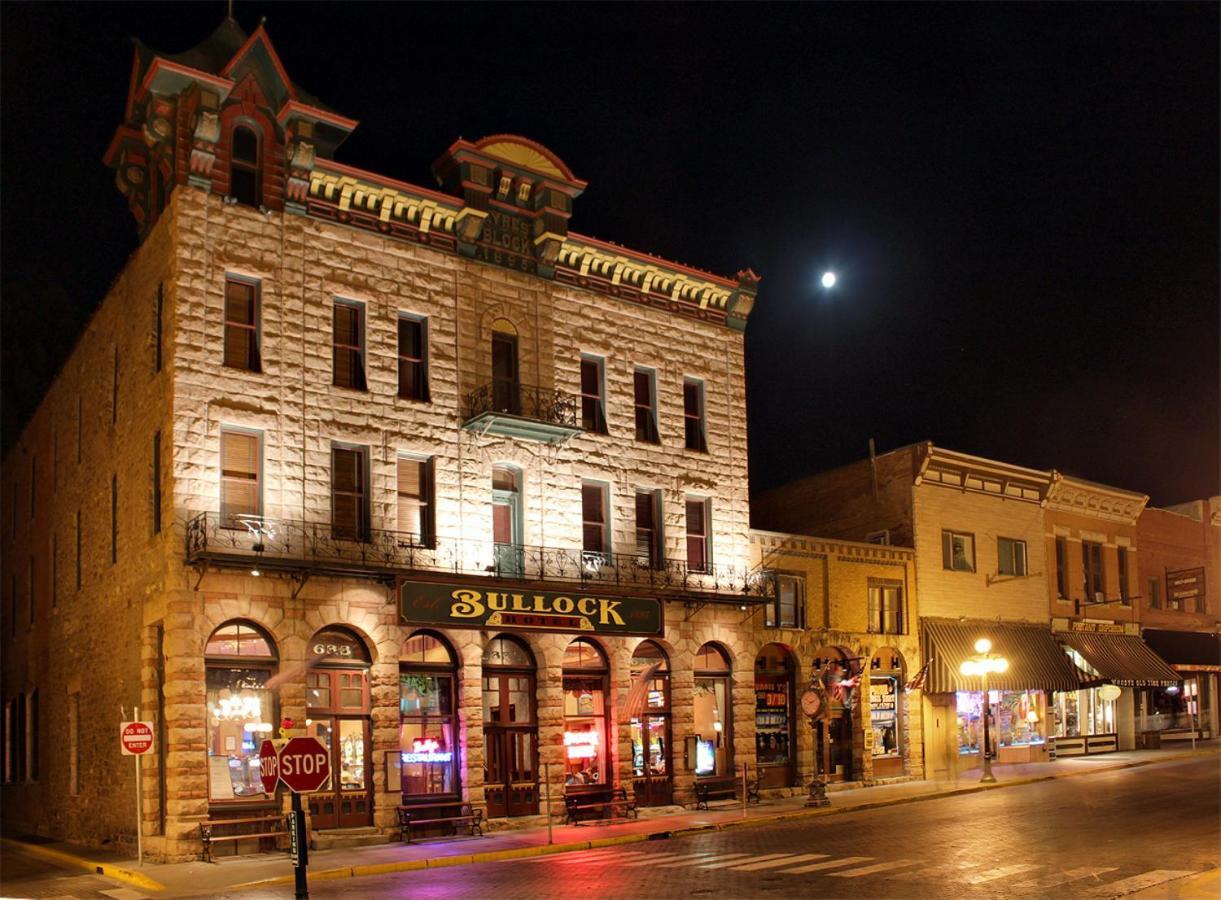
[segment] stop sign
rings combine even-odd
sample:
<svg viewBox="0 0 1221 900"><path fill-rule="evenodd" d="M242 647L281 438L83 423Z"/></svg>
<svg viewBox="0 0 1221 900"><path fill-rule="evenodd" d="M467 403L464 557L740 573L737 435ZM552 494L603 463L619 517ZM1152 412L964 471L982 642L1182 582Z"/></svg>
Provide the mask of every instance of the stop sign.
<svg viewBox="0 0 1221 900"><path fill-rule="evenodd" d="M315 737L293 737L280 752L278 759L278 777L291 791L299 793L315 791L325 783L330 775L330 755L328 749Z"/></svg>
<svg viewBox="0 0 1221 900"><path fill-rule="evenodd" d="M279 778L279 759L273 742L269 739L262 742L259 755L260 765L260 776L265 792L271 794L275 792Z"/></svg>

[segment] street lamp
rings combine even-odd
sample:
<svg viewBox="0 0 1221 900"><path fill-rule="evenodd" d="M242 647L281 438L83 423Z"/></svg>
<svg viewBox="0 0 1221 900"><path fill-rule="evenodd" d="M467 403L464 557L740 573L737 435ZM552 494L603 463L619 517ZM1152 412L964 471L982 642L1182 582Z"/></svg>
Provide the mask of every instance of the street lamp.
<svg viewBox="0 0 1221 900"><path fill-rule="evenodd" d="M983 742L981 749L983 774L980 783L989 783L997 781L991 770L989 724L990 702L989 698L988 677L990 673L1003 673L1008 669L1009 663L1005 657L991 653L992 642L986 638L980 638L975 643L976 656L964 660L960 666L960 671L963 676L980 676L982 680L984 729Z"/></svg>

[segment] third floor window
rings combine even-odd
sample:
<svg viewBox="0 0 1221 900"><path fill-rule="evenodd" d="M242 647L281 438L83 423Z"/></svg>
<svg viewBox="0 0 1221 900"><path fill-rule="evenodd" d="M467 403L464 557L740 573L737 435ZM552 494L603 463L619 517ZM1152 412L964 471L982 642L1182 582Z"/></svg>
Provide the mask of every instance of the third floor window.
<svg viewBox="0 0 1221 900"><path fill-rule="evenodd" d="M334 304L333 321L333 385L362 391L366 389L364 362L364 310L361 304L338 300Z"/></svg>
<svg viewBox="0 0 1221 900"><path fill-rule="evenodd" d="M634 373L635 440L650 443L659 443L659 436L656 409L656 379L655 372L649 369L637 368Z"/></svg>
<svg viewBox="0 0 1221 900"><path fill-rule="evenodd" d="M1024 576L1027 570L1026 549L1026 541L1000 537L998 541L998 575Z"/></svg>
<svg viewBox="0 0 1221 900"><path fill-rule="evenodd" d="M975 561L974 538L972 534L954 532L947 530L942 530L942 539L943 568L951 570L971 572L975 572Z"/></svg>
<svg viewBox="0 0 1221 900"><path fill-rule="evenodd" d="M587 431L604 434L608 431L605 413L604 363L601 358L582 355L580 362L580 387L582 427Z"/></svg>
<svg viewBox="0 0 1221 900"><path fill-rule="evenodd" d="M698 379L685 378L683 384L685 439L685 449L707 452L704 383Z"/></svg>
<svg viewBox="0 0 1221 900"><path fill-rule="evenodd" d="M225 286L224 336L224 366L256 372L261 370L259 324L258 320L259 306L259 290L257 282L227 276Z"/></svg>
<svg viewBox="0 0 1221 900"><path fill-rule="evenodd" d="M399 362L398 385L398 395L403 398L424 401L429 401L427 369L427 320L402 314L398 321L398 352Z"/></svg>
<svg viewBox="0 0 1221 900"><path fill-rule="evenodd" d="M1103 567L1102 544L1097 542L1083 541L1082 545L1084 588L1087 602L1105 599L1105 589Z"/></svg>

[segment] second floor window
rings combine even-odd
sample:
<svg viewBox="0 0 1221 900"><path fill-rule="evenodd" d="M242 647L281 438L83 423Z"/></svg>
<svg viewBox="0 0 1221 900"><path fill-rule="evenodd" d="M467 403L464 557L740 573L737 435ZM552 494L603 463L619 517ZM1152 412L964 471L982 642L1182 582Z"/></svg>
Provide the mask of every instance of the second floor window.
<svg viewBox="0 0 1221 900"><path fill-rule="evenodd" d="M1102 545L1096 542L1082 541L1084 588L1087 602L1105 599L1105 589L1103 571Z"/></svg>
<svg viewBox="0 0 1221 900"><path fill-rule="evenodd" d="M656 379L653 370L637 368L634 373L635 440L650 443L659 443L659 436L656 411Z"/></svg>
<svg viewBox="0 0 1221 900"><path fill-rule="evenodd" d="M704 498L690 498L686 499L686 540L688 569L693 572L702 573L710 571L711 553L709 534L710 516L709 511L710 501Z"/></svg>
<svg viewBox="0 0 1221 900"><path fill-rule="evenodd" d="M608 504L607 499L608 489L606 484L594 481L583 481L582 487L583 550L587 553L607 554L610 550L609 517L607 513Z"/></svg>
<svg viewBox="0 0 1221 900"><path fill-rule="evenodd" d="M1148 581L1148 604L1149 608L1154 609L1160 608L1161 604L1160 589L1160 580L1156 578L1150 578Z"/></svg>
<svg viewBox="0 0 1221 900"><path fill-rule="evenodd" d="M1068 557L1067 539L1063 537L1056 537L1055 542L1056 566L1056 582L1058 598L1067 600L1069 596Z"/></svg>
<svg viewBox="0 0 1221 900"><path fill-rule="evenodd" d="M258 320L259 302L257 282L227 277L225 287L224 348L224 366L256 372L261 370Z"/></svg>
<svg viewBox="0 0 1221 900"><path fill-rule="evenodd" d="M868 586L868 633L903 634L902 586L898 584L879 583Z"/></svg>
<svg viewBox="0 0 1221 900"><path fill-rule="evenodd" d="M1118 569L1118 583L1120 597L1125 605L1130 604L1131 599L1129 588L1128 555L1128 549L1125 547L1117 547Z"/></svg>
<svg viewBox="0 0 1221 900"><path fill-rule="evenodd" d="M942 530L942 539L943 568L956 571L975 572L975 565L974 536L968 533L959 533L947 530Z"/></svg>
<svg viewBox="0 0 1221 900"><path fill-rule="evenodd" d="M659 491L642 490L635 493L636 552L639 563L655 569L660 567L664 560L662 548L661 513L661 496Z"/></svg>
<svg viewBox="0 0 1221 900"><path fill-rule="evenodd" d="M398 530L404 534L399 539L418 543L428 548L435 544L435 529L433 460L400 456L397 461Z"/></svg>
<svg viewBox="0 0 1221 900"><path fill-rule="evenodd" d="M1026 557L1026 541L1000 537L998 541L998 575L1024 576L1027 572Z"/></svg>
<svg viewBox="0 0 1221 900"><path fill-rule="evenodd" d="M260 150L258 138L253 129L239 124L233 131L231 148L230 171L230 195L240 203L258 207L262 201L261 189Z"/></svg>
<svg viewBox="0 0 1221 900"><path fill-rule="evenodd" d="M221 523L227 526L240 526L240 516L259 516L261 511L260 468L259 436L255 433L225 429L221 433Z"/></svg>
<svg viewBox="0 0 1221 900"><path fill-rule="evenodd" d="M335 537L361 541L367 539L369 531L368 460L366 448L341 446L332 446L332 532Z"/></svg>
<svg viewBox="0 0 1221 900"><path fill-rule="evenodd" d="M424 401L429 401L426 358L427 344L427 323L425 319L402 315L398 319L398 354L399 360L398 395L403 398Z"/></svg>
<svg viewBox="0 0 1221 900"><path fill-rule="evenodd" d="M333 313L333 385L362 391L366 389L364 365L364 310L360 304L336 300Z"/></svg>
<svg viewBox="0 0 1221 900"><path fill-rule="evenodd" d="M798 576L788 575L778 575L776 579L776 597L766 605L766 626L771 627L800 628L804 626L804 580Z"/></svg>
<svg viewBox="0 0 1221 900"><path fill-rule="evenodd" d="M587 431L604 434L608 431L605 413L604 364L602 359L590 356L582 356L580 363L580 386L582 427Z"/></svg>
<svg viewBox="0 0 1221 900"><path fill-rule="evenodd" d="M705 416L704 383L696 379L686 378L683 384L685 437L685 449L707 452Z"/></svg>

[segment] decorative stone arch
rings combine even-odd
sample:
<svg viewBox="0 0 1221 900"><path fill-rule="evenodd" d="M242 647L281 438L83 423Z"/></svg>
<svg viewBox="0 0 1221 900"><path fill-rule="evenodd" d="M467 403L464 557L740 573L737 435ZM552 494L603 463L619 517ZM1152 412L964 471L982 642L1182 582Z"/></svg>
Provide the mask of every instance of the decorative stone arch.
<svg viewBox="0 0 1221 900"><path fill-rule="evenodd" d="M293 635L290 621L286 619L282 608L270 604L265 600L243 595L216 601L208 601L203 604L202 619L205 627L199 631L206 631L200 646L201 652L209 635L222 625L232 620L245 620L252 623L269 634L279 649L280 658L285 659L285 641L291 642Z"/></svg>
<svg viewBox="0 0 1221 900"><path fill-rule="evenodd" d="M392 627L380 623L373 611L360 608L350 608L345 615L324 615L322 609L317 607L307 611L300 623L299 636L307 642L320 631L326 628L339 628L348 630L361 640L369 654L371 668L388 660L397 664L397 652L401 643L391 631Z"/></svg>

